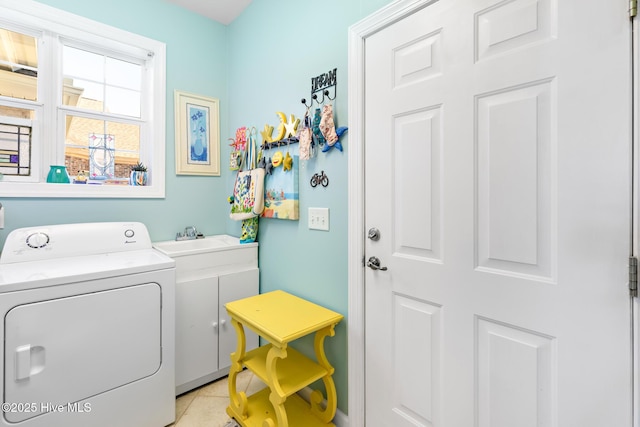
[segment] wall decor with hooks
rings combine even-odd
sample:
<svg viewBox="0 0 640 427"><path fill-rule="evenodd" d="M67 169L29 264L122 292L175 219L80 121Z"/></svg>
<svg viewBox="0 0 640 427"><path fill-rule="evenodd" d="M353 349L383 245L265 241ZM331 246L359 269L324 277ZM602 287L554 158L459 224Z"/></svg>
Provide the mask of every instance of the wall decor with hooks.
<svg viewBox="0 0 640 427"><path fill-rule="evenodd" d="M289 118L282 112L276 112L276 115L280 118L280 122L276 128L266 123L260 134L262 136L261 149L268 149L294 143L298 143L297 131L300 119L296 118L294 114L290 114ZM274 129L277 129L277 134L273 136Z"/></svg>
<svg viewBox="0 0 640 427"><path fill-rule="evenodd" d="M306 98L301 99L301 103L305 105L308 108L312 108L314 101L318 104L322 104L326 98L332 101L335 100L337 92L337 68L334 69L320 75L311 79L311 99L310 104L307 104ZM322 94L322 99L318 101L318 94ZM333 97L330 95L333 91Z"/></svg>
<svg viewBox="0 0 640 427"><path fill-rule="evenodd" d="M270 149L285 146L287 146L291 144L297 144L299 141L299 139L295 137L289 137L291 138L286 138L278 141L266 142L261 145L262 150L263 149Z"/></svg>

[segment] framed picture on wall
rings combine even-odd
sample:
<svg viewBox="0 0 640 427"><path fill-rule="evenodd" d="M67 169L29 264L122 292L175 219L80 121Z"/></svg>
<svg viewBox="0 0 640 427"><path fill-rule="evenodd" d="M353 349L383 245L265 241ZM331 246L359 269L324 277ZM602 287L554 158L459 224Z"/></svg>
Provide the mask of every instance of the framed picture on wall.
<svg viewBox="0 0 640 427"><path fill-rule="evenodd" d="M272 157L289 158L290 161L287 168L283 165L284 161L274 167L272 173L266 176L265 181L265 207L261 217L268 218L290 220L299 220L299 188L298 184L299 176L299 161L298 148L293 146L284 148L279 148L264 150L262 154L266 157Z"/></svg>
<svg viewBox="0 0 640 427"><path fill-rule="evenodd" d="M219 127L219 99L181 92L176 90L174 94L175 112L175 133L176 175L193 175L220 176L220 150Z"/></svg>

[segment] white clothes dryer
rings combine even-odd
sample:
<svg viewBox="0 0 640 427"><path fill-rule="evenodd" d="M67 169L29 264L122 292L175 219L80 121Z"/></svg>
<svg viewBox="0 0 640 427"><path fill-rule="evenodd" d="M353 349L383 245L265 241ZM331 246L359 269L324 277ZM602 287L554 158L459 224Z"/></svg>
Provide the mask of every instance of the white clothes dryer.
<svg viewBox="0 0 640 427"><path fill-rule="evenodd" d="M153 248L146 227L140 223L114 222L55 225L16 229L7 236L0 258L0 315L4 321L0 333L4 346L0 356L0 372L2 412L0 426L33 427L162 427L175 421L175 354L175 261Z"/></svg>

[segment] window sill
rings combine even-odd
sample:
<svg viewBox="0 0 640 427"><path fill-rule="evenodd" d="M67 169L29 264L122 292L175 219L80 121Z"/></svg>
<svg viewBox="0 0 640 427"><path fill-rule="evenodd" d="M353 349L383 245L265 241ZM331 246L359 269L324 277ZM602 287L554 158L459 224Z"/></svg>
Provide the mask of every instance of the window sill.
<svg viewBox="0 0 640 427"><path fill-rule="evenodd" d="M107 185L73 184L31 183L22 183L0 182L0 197L30 198L41 197L64 198L165 198L165 190L164 185L133 186L125 185Z"/></svg>

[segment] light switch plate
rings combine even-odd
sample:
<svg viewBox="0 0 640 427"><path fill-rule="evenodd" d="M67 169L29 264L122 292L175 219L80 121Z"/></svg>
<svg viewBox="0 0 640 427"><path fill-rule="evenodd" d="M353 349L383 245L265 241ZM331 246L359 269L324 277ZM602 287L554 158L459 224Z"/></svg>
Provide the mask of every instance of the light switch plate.
<svg viewBox="0 0 640 427"><path fill-rule="evenodd" d="M329 231L329 208L308 208L308 228L311 229L326 231Z"/></svg>

